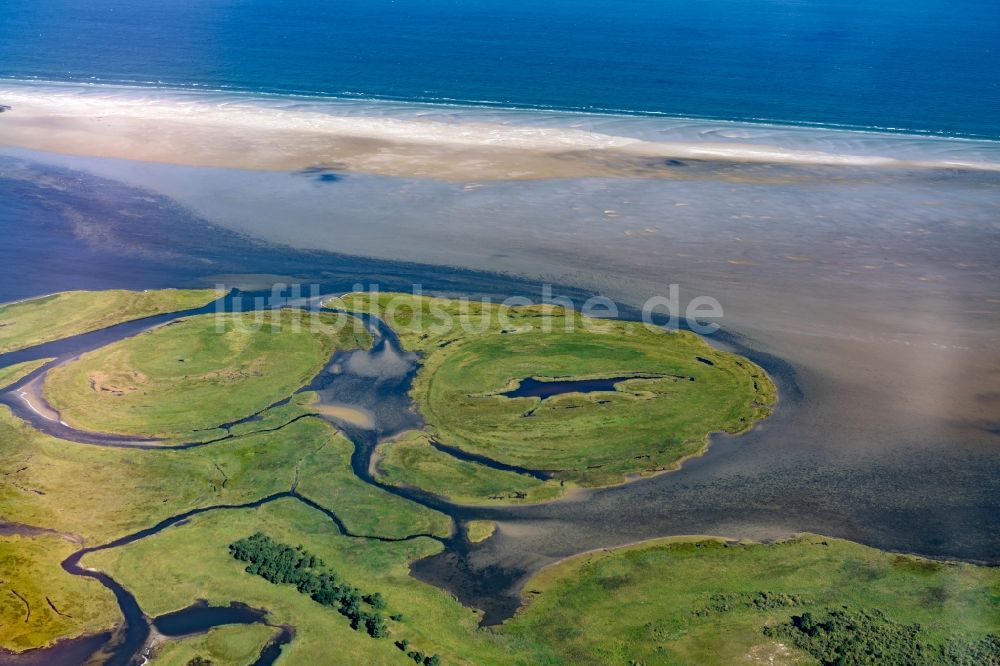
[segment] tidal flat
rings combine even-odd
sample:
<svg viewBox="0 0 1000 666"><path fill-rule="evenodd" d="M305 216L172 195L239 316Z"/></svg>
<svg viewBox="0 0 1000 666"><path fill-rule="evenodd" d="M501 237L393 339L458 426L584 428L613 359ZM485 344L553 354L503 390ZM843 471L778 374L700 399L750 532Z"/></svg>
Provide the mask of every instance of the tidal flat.
<svg viewBox="0 0 1000 666"><path fill-rule="evenodd" d="M11 238L28 250L45 230L79 239L72 252L116 269L86 277L95 286L211 286L255 281L234 274L252 272L345 290L360 282L407 290L416 282L444 294L523 294L537 298L542 280L564 285L573 298L598 291L617 300L626 314L675 282L684 295L712 295L724 306L723 331L707 339L722 349L743 349L774 376L782 400L767 425L735 442L718 437L708 455L671 474L596 493L583 503L531 509L538 519L559 520L565 527L557 543L535 533L517 557L497 538L476 555L484 562L530 568L600 543L611 545L668 533L719 531L762 537L809 529L904 551L989 561L1000 558L1000 533L990 517L999 510L997 436L1000 304L996 296L1000 185L992 174L932 170L777 168L743 166L736 174L778 174L771 182L731 182L703 174L671 181L620 178L460 184L348 174L331 184L308 175L195 168L6 150L5 184L23 220L41 205L51 215L31 225L4 223ZM44 289L76 277L46 233L46 243L55 251L38 272ZM138 233L130 221L136 215L173 232L169 243ZM23 283L5 280L10 298L28 296ZM961 145L930 142L930 151L962 150ZM86 191L67 184L82 177ZM26 272L10 262L11 277Z"/></svg>
<svg viewBox="0 0 1000 666"><path fill-rule="evenodd" d="M417 422L392 417L392 409L412 412L416 406L398 398L374 412L372 427L358 431L350 419L308 412L325 393L352 386L374 398L407 391L416 373L415 397L444 374L449 362L492 339L517 340L528 354L541 341L528 330L551 306L524 307L509 315L519 332L489 329L451 346L441 359L428 354L415 374L416 356L398 349L399 343L443 349L414 314L457 305L455 301L403 298L409 307L394 331L368 313L372 305L350 293L337 301L361 305L354 316L373 337L370 346L349 335L318 376L291 399L228 426L228 437L175 445L77 439L77 430L57 439L18 419L27 409L18 403L0 418L12 487L0 498L16 572L52 566L22 542L24 538L66 541L59 564L70 579L44 575L13 581L12 594L22 603L27 633L3 635L10 649L39 648L19 654L0 652L3 663L73 662L75 650L104 641L108 664L130 663L138 654L158 660L192 652L223 661L232 653L259 654L258 659L320 660L332 634L352 660L392 664L402 651L423 664L450 663L628 663L637 659L702 660L706 654L759 654L797 663L836 650L879 650L896 661L918 653L941 663L976 663L996 656L996 569L893 555L836 539L806 536L767 545L705 537L673 538L583 555L546 569L517 589L517 571L478 572L460 564L456 578L488 585L463 605L439 585L426 585L411 574L448 571L447 558L461 558L513 530L519 507L464 507L371 478L372 428L390 452L412 438ZM233 345L232 326L208 330L181 312L173 324L146 323L148 333L109 341L107 351L142 339L146 354L78 357L131 376L130 364L175 361L178 347L199 340L188 352L196 367L218 366L204 384L241 358L218 350ZM738 392L750 398L770 383L748 361L707 349L688 332L656 333L661 353L680 353L671 360L746 377ZM280 309L274 315L283 327L239 332L237 348L253 348L259 341L289 351L303 342L283 330L302 310ZM617 334L602 339L606 361L637 344L623 332L634 325L605 321ZM125 620L119 623L111 612L87 621L76 617L94 598L107 608L112 591ZM630 613L614 612L616 593L641 602ZM727 400L714 399L696 411L728 414ZM236 542L273 544L237 557ZM522 399L480 390L478 396L512 404ZM259 395L265 388L239 382L232 392ZM587 371L588 354L562 354L566 359ZM602 439L578 436L581 456ZM27 595L47 600L41 618ZM567 427L589 420L584 412L566 418ZM716 633L719 617L732 631L722 640ZM594 620L607 630L598 636L584 630ZM338 619L326 594L342 598ZM259 623L276 631L262 644ZM149 374L150 382L171 378L169 372ZM628 364L648 361L633 349ZM732 391L725 380L700 379ZM815 624L830 638L813 640ZM319 334L326 335L329 322L318 318ZM66 341L87 344L86 332ZM914 622L936 617L927 629ZM507 367L517 372L517 353Z"/></svg>

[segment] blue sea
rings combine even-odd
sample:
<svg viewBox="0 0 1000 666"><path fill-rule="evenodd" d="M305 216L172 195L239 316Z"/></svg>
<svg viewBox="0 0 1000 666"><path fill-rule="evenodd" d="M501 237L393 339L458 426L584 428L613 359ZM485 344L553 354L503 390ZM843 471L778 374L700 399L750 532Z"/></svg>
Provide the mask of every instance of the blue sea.
<svg viewBox="0 0 1000 666"><path fill-rule="evenodd" d="M572 2L505 0L347 0L324 2L297 0L5 0L0 5L0 78L84 81L514 107L600 111L903 131L1000 139L1000 3L992 0L583 0Z"/></svg>

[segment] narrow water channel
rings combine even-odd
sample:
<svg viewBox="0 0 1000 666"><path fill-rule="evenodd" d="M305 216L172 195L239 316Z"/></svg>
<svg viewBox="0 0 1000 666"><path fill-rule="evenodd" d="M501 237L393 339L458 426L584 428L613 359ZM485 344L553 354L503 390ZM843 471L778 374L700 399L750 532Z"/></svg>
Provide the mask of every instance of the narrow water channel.
<svg viewBox="0 0 1000 666"><path fill-rule="evenodd" d="M123 666L142 662L153 624L162 635L177 636L203 632L215 626L261 621L261 612L244 606L208 607L198 604L158 618L148 618L133 595L108 574L82 566L81 561L88 553L125 546L209 511L252 509L283 498L294 498L324 513L344 536L392 541L429 537L441 542L450 558L432 560L436 567L454 568L457 574L476 581L483 597L500 601L487 611L488 619L495 620L510 616L518 605L517 596L510 593L511 577L471 572L461 564L473 546L465 540L464 522L481 517L484 509L458 506L425 491L383 484L370 473L370 461L379 442L403 431L422 427L423 421L407 394L419 366L419 355L403 350L395 333L382 321L368 314L346 313L358 317L372 334L373 344L369 350L337 351L313 380L299 391L315 391L320 408L325 404L347 405L371 416L364 427L319 408L314 415L333 422L355 445L350 464L356 476L365 482L450 516L456 525L451 536L444 538L419 533L400 539L352 533L334 511L298 494L296 488L238 505L223 504L198 508L163 520L157 524L105 544L79 549L62 562L62 568L70 574L94 579L114 593L124 621L116 633L61 642L51 647L18 654L0 654L0 664L77 664L84 653L101 653L106 665ZM242 309L243 302L252 296L233 293L215 304L201 308L131 322L0 356L0 368L27 360L55 356L55 360L0 393L0 400L18 417L53 437L84 445L155 450L180 449L217 444L235 436L230 434L213 440L164 445L154 440L77 430L48 415L41 390L47 370L89 351L186 316ZM291 640L294 632L286 628L266 647L255 664L271 664L280 653L280 645ZM291 306L325 311L316 299ZM252 421L256 415L220 427ZM415 574L428 567L424 564L415 568ZM440 578L440 571L430 577Z"/></svg>
<svg viewBox="0 0 1000 666"><path fill-rule="evenodd" d="M796 420L806 403L793 368L779 358L755 352L722 330L713 335L713 344L746 356L763 367L775 381L782 401L766 424L739 438L715 436L706 456L686 462L680 471L588 493L581 498L524 506L458 506L421 490L384 485L371 475L370 462L378 441L423 424L407 393L420 364L417 355L403 351L394 333L378 319L359 315L373 333L374 345L367 351L338 352L304 390L316 390L322 404L362 411L369 419L363 426L330 413L319 415L335 424L355 444L350 466L358 479L452 517L456 527L439 554L414 562L410 567L413 576L454 594L463 604L484 610L483 624L495 624L512 615L521 603L520 587L528 575L554 559L591 549L673 534L726 534L767 539L801 530L846 538L880 547L933 556L943 554L933 523L925 530L879 520L867 495L847 498L844 511L828 511L830 488L823 486L818 506L809 491L821 480L771 471L776 455L791 456L800 440L796 436L787 447L775 434ZM0 664L77 664L102 644L112 663L127 664L139 657L150 623L129 593L108 576L90 575L116 593L125 620L117 636L88 637L16 656L0 654ZM0 356L0 368L26 360L55 357L54 364L179 317L216 310L212 307L164 316L130 323ZM45 373L43 367L0 395L0 401L39 429L62 439L88 445L159 449L162 444L78 432L34 414L16 392ZM485 543L469 544L464 537L464 524L473 518L521 528L516 533L502 529ZM204 507L197 512L243 508L286 497L296 498L325 513L344 532L334 508L316 506L293 489L242 507ZM973 540L956 545L961 556L995 563L989 543ZM870 478L851 477L850 487L884 489L888 480L876 475ZM182 514L125 539L134 541L176 524L188 516ZM240 294L232 294L220 303L223 310L238 307ZM992 515L992 504L979 502L983 516ZM67 561L77 567L85 552L78 552ZM316 301L286 305L316 308ZM266 649L272 661L278 654L274 645ZM209 445L203 441L178 445L182 447ZM100 548L125 545L121 540ZM446 443L439 443L442 451L450 453ZM251 303L256 294L242 294ZM548 535L558 532L556 545ZM255 307L270 307L265 299ZM858 524L874 526L859 531Z"/></svg>

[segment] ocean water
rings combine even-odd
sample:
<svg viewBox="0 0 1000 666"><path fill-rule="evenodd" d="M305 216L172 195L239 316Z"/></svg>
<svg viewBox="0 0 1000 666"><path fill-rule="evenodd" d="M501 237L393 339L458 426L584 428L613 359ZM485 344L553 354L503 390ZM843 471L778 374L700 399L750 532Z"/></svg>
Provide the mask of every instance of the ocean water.
<svg viewBox="0 0 1000 666"><path fill-rule="evenodd" d="M539 0L427 0L420 2L357 0L319 3L302 0L176 0L168 3L149 0L6 0L0 4L0 77L120 83L539 108L611 111L691 117L883 129L1000 139L1000 5L992 0L660 0L580 0L574 3Z"/></svg>

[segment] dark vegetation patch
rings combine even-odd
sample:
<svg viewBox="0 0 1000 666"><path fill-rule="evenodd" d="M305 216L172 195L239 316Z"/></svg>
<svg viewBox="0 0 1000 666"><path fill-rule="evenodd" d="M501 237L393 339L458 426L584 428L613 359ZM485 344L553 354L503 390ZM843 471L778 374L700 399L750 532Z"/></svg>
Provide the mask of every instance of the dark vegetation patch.
<svg viewBox="0 0 1000 666"><path fill-rule="evenodd" d="M387 604L380 592L364 593L344 581L319 558L305 550L302 546L293 547L276 541L263 533L258 533L237 541L228 546L234 559L249 563L245 569L249 573L260 576L274 584L293 584L300 593L308 595L319 604L333 608L350 620L352 629L359 631L363 629L373 638L383 638L390 635L389 628L381 612L386 609ZM414 649L406 653L417 663L427 666L437 666L441 663L439 655L426 655ZM407 639L395 642L401 651L406 651L409 645Z"/></svg>
<svg viewBox="0 0 1000 666"><path fill-rule="evenodd" d="M627 575L619 575L615 576L610 576L602 578L598 581L599 585L605 590L609 591L618 589L630 584L633 582L632 577Z"/></svg>
<svg viewBox="0 0 1000 666"><path fill-rule="evenodd" d="M930 575L941 571L946 567L945 563L939 561L927 559L918 559L901 555L897 555L892 562L893 568L899 570L917 574L923 574Z"/></svg>
<svg viewBox="0 0 1000 666"><path fill-rule="evenodd" d="M725 613L740 609L748 609L761 611L784 608L800 607L807 602L799 595L761 591L754 593L739 592L714 594L709 597L709 602L702 608L697 609L691 612L697 616L705 616L715 613Z"/></svg>
<svg viewBox="0 0 1000 666"><path fill-rule="evenodd" d="M828 610L824 616L815 616L809 612L792 616L788 622L772 627L765 627L763 631L766 636L789 641L815 658L824 666L846 666L876 664L880 666L940 665L979 666L1000 664L1000 636L993 634L974 639L958 636L941 643L935 643L926 639L921 624L904 624L893 621L880 609L850 610L842 609Z"/></svg>

